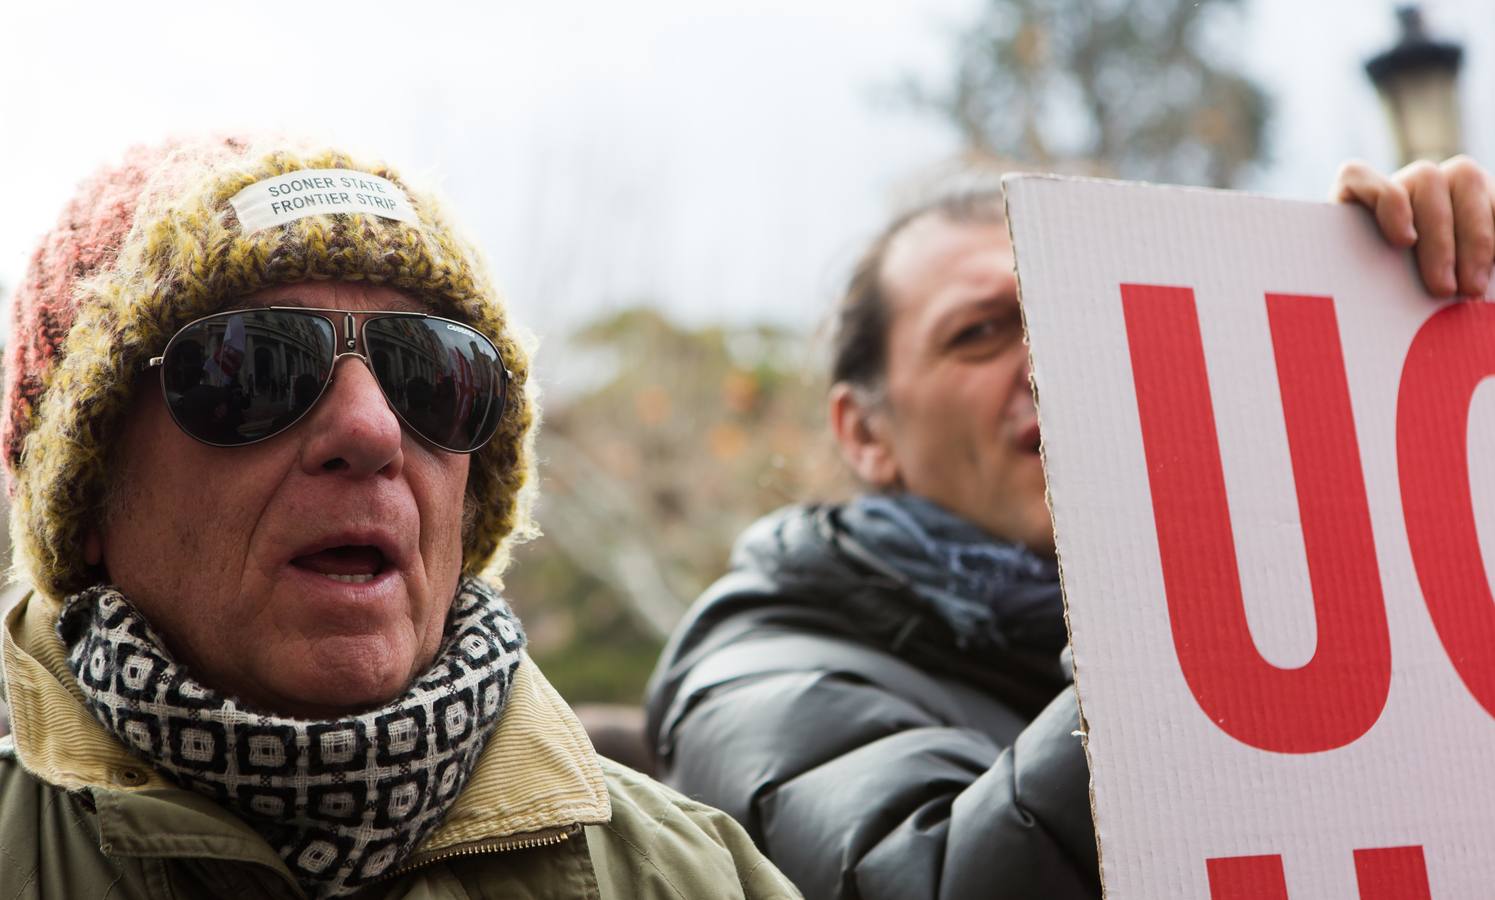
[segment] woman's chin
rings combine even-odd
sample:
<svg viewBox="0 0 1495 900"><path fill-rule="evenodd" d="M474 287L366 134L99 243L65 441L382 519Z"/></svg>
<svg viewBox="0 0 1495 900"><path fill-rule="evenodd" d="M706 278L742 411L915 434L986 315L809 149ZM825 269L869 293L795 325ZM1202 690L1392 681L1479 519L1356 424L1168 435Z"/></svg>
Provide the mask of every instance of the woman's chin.
<svg viewBox="0 0 1495 900"><path fill-rule="evenodd" d="M311 652L287 661L264 681L263 702L270 705L270 711L280 715L314 719L335 718L387 705L407 688L413 677L412 653L392 651L386 641L362 637L325 639Z"/></svg>

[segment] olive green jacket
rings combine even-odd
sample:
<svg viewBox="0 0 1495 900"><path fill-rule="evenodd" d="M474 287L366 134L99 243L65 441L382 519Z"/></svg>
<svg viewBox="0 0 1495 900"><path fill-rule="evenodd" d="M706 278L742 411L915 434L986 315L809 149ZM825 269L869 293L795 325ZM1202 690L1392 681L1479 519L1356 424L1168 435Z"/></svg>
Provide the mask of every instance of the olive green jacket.
<svg viewBox="0 0 1495 900"><path fill-rule="evenodd" d="M596 898L796 898L800 895L758 851L734 820L596 755L574 715L529 660L518 669L508 705L469 782L445 821L387 881L365 888L360 898ZM59 605L34 593L13 607L0 632L0 671L12 714L13 735L0 741L0 900L93 900L129 898L305 898L304 894L273 850L248 825L214 802L177 787L127 751L86 709L54 629Z"/></svg>

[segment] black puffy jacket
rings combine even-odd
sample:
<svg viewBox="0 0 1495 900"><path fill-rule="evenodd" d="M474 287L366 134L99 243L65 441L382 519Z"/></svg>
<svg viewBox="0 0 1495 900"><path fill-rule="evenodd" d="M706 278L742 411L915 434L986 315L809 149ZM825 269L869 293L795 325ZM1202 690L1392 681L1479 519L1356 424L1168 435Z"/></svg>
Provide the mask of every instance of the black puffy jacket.
<svg viewBox="0 0 1495 900"><path fill-rule="evenodd" d="M779 511L754 525L736 546L731 571L708 590L675 633L651 681L647 705L649 734L665 782L734 816L809 899L917 900L921 898L1063 900L1100 896L1085 763L1073 690L1052 646L1038 651L1014 641L975 649L944 620L913 602L907 580L843 525L836 507L797 507Z"/></svg>

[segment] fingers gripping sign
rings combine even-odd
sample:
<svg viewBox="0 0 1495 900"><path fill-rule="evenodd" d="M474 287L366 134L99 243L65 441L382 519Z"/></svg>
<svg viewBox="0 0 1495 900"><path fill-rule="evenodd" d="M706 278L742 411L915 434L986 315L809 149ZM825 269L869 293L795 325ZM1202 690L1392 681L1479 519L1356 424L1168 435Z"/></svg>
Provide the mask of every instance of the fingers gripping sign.
<svg viewBox="0 0 1495 900"><path fill-rule="evenodd" d="M1428 161L1415 162L1387 177L1362 161L1347 162L1340 170L1331 196L1334 200L1361 204L1372 212L1384 237L1394 245L1413 248L1419 273L1429 293L1444 299L1454 296L1484 297L1495 261L1495 177L1468 156L1455 156L1438 165Z"/></svg>

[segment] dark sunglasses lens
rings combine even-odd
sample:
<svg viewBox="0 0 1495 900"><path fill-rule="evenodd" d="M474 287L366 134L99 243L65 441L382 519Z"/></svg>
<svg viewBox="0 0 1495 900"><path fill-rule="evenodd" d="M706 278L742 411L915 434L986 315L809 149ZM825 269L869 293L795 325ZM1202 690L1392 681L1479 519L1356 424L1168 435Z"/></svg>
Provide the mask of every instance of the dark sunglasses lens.
<svg viewBox="0 0 1495 900"><path fill-rule="evenodd" d="M165 354L163 373L167 403L176 422L188 434L207 443L229 446L251 443L282 431L300 418L320 394L329 377L335 336L331 323L318 316L267 310L254 310L219 316L190 325L173 339Z"/></svg>
<svg viewBox="0 0 1495 900"><path fill-rule="evenodd" d="M366 350L377 378L391 405L411 428L433 444L459 453L477 450L493 436L501 417L506 389L504 370L493 344L478 332L465 326L437 319L409 317L370 319L365 326Z"/></svg>

